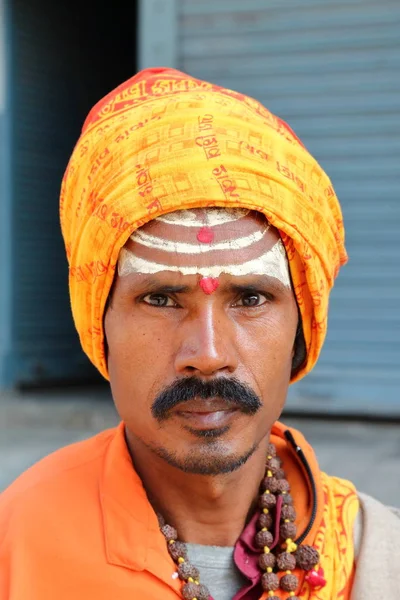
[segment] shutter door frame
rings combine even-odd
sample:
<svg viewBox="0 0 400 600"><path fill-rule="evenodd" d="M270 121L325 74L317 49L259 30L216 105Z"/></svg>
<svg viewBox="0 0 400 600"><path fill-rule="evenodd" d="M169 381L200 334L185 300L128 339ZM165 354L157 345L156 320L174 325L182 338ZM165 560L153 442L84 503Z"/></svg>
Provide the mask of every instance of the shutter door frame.
<svg viewBox="0 0 400 600"><path fill-rule="evenodd" d="M13 371L12 348L12 315L13 305L12 301L13 271L12 232L12 193L11 170L12 166L11 149L11 120L12 114L11 110L12 104L11 100L10 73L12 69L10 52L11 28L10 6L8 0L0 0L0 388L10 387Z"/></svg>

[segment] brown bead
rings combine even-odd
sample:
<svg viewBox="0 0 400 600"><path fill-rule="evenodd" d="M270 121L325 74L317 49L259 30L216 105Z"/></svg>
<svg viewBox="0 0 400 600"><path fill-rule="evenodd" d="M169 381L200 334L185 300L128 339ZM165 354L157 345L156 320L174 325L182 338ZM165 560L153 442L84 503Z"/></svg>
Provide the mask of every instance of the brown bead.
<svg viewBox="0 0 400 600"><path fill-rule="evenodd" d="M279 481L274 477L264 477L261 483L261 486L263 491L268 490L273 493L279 491Z"/></svg>
<svg viewBox="0 0 400 600"><path fill-rule="evenodd" d="M194 566L188 562L184 561L186 562L179 564L178 568L178 572L180 579L185 580L186 580L190 577L194 579L198 579L200 575L198 569Z"/></svg>
<svg viewBox="0 0 400 600"><path fill-rule="evenodd" d="M267 461L267 469L271 471L274 474L280 467L281 463L280 459L277 458L279 457L275 457L270 459Z"/></svg>
<svg viewBox="0 0 400 600"><path fill-rule="evenodd" d="M259 548L264 548L264 546L268 546L268 548L269 548L274 540L274 536L268 531L262 531L262 530L257 533L256 534L255 540L256 544Z"/></svg>
<svg viewBox="0 0 400 600"><path fill-rule="evenodd" d="M280 536L285 540L289 538L293 540L296 536L297 528L295 524L291 522L287 522L289 523L282 523L280 527Z"/></svg>
<svg viewBox="0 0 400 600"><path fill-rule="evenodd" d="M285 574L280 580L280 588L288 592L295 591L298 586L299 582L298 578L296 575L290 574Z"/></svg>
<svg viewBox="0 0 400 600"><path fill-rule="evenodd" d="M281 497L283 501L283 505L292 505L293 503L293 497L288 493L284 494L280 494L279 497Z"/></svg>
<svg viewBox="0 0 400 600"><path fill-rule="evenodd" d="M172 558L176 561L181 557L185 559L186 561L187 557L187 548L186 544L182 542L177 541L175 542L167 545L168 549L169 552Z"/></svg>
<svg viewBox="0 0 400 600"><path fill-rule="evenodd" d="M198 600L208 600L210 594L207 587L205 585L192 583L193 582L188 582L182 586L182 595L185 600L193 600L195 597Z"/></svg>
<svg viewBox="0 0 400 600"><path fill-rule="evenodd" d="M298 547L295 553L296 561L298 567L304 570L309 570L315 567L319 562L320 558L319 554L317 550L311 546L307 545L303 545Z"/></svg>
<svg viewBox="0 0 400 600"><path fill-rule="evenodd" d="M281 480L279 479L284 479L286 476L284 470L280 468L281 469L277 469L274 475L276 479Z"/></svg>
<svg viewBox="0 0 400 600"><path fill-rule="evenodd" d="M259 556L258 563L259 567L263 570L267 570L267 568L274 568L276 562L276 558L275 555L270 552L271 553L264 553Z"/></svg>
<svg viewBox="0 0 400 600"><path fill-rule="evenodd" d="M276 455L276 448L274 444L270 443L269 443L267 447L267 456L275 457Z"/></svg>
<svg viewBox="0 0 400 600"><path fill-rule="evenodd" d="M295 510L293 506L286 504L288 505L283 505L281 511L281 519L288 519L291 521L295 521L297 515Z"/></svg>
<svg viewBox="0 0 400 600"><path fill-rule="evenodd" d="M256 534L255 538L255 542L258 547L261 548L272 545L273 539L274 539L272 534L268 531L260 531Z"/></svg>
<svg viewBox="0 0 400 600"><path fill-rule="evenodd" d="M272 514L267 514L261 513L258 519L257 524L260 529L265 528L270 529L273 523L273 519L271 515Z"/></svg>
<svg viewBox="0 0 400 600"><path fill-rule="evenodd" d="M173 540L177 540L178 535L176 529L168 524L164 524L160 529L167 541Z"/></svg>
<svg viewBox="0 0 400 600"><path fill-rule="evenodd" d="M274 591L278 589L279 587L279 580L278 576L274 573L264 573L261 580L263 590L268 591Z"/></svg>
<svg viewBox="0 0 400 600"><path fill-rule="evenodd" d="M190 582L188 582L182 586L182 595L185 600L192 600L197 597L197 595L198 585L194 583Z"/></svg>
<svg viewBox="0 0 400 600"><path fill-rule="evenodd" d="M294 555L293 554L286 552L282 552L284 553L279 554L277 558L277 565L279 569L283 571L290 570L294 570L296 567L296 559Z"/></svg>
<svg viewBox="0 0 400 600"><path fill-rule="evenodd" d="M274 495L272 494L265 493L260 496L259 500L259 504L261 508L265 508L270 509L274 508L276 504L276 499Z"/></svg>
<svg viewBox="0 0 400 600"><path fill-rule="evenodd" d="M281 480L277 480L277 491L281 493L283 492L287 492L290 490L290 486L288 481L285 479L279 479Z"/></svg>
<svg viewBox="0 0 400 600"><path fill-rule="evenodd" d="M197 598L199 600L208 600L210 596L210 593L207 587L203 584L200 584L196 587L198 587Z"/></svg>

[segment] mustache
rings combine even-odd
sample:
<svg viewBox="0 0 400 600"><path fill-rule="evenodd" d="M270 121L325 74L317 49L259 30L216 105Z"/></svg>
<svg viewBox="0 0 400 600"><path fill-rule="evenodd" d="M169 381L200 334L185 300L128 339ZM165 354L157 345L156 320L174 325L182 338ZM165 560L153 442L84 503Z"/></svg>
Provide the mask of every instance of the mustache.
<svg viewBox="0 0 400 600"><path fill-rule="evenodd" d="M199 398L205 400L216 398L226 401L230 408L233 406L239 408L244 414L254 415L262 406L262 402L255 392L248 385L241 382L235 378L220 378L209 381L203 381L194 376L190 376L176 381L162 391L156 398L151 407L152 416L159 421L165 420L168 416L169 411L177 406L194 399Z"/></svg>

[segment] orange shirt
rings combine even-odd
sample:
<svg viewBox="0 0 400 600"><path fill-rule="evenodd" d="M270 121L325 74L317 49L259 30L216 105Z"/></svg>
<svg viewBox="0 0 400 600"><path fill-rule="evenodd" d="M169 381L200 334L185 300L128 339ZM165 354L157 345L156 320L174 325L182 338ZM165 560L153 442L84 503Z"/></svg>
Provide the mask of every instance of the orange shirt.
<svg viewBox="0 0 400 600"><path fill-rule="evenodd" d="M165 600L180 598L181 581L173 577L176 567L168 553L165 540L159 529L157 519L140 480L133 467L125 442L123 423L117 428L105 431L94 437L64 448L45 458L22 475L0 497L0 600L130 600L134 599ZM307 480L292 450L287 446L283 436L284 426L278 423L273 428L271 440L276 444L295 498L299 535L305 529L310 517L312 500ZM316 522L304 543L313 543L318 533L324 510L324 490L321 476L313 453L301 434L293 430L297 442L301 445L311 465L317 486L318 508Z"/></svg>

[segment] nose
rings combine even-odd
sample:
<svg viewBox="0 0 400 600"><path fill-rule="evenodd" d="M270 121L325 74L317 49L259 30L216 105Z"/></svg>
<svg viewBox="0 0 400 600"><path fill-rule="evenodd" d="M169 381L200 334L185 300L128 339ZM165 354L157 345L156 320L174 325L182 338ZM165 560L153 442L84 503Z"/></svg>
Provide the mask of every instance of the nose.
<svg viewBox="0 0 400 600"><path fill-rule="evenodd" d="M238 368L238 357L235 344L233 325L227 316L216 310L213 306L209 305L189 318L181 326L179 334L179 348L175 360L175 368L177 373L183 375L192 375L211 376L221 372L232 373Z"/></svg>

